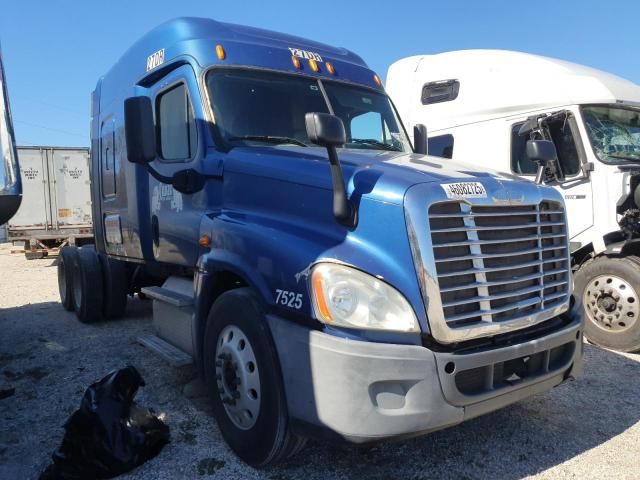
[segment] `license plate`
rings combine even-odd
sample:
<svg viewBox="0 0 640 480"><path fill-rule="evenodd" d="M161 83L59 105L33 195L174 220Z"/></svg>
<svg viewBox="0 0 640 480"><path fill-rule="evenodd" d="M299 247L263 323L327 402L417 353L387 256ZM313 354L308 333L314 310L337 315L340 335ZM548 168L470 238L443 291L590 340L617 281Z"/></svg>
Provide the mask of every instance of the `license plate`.
<svg viewBox="0 0 640 480"><path fill-rule="evenodd" d="M452 199L471 198L487 198L487 193L483 185L478 182L459 182L457 183L441 184L441 186L445 192L448 198Z"/></svg>

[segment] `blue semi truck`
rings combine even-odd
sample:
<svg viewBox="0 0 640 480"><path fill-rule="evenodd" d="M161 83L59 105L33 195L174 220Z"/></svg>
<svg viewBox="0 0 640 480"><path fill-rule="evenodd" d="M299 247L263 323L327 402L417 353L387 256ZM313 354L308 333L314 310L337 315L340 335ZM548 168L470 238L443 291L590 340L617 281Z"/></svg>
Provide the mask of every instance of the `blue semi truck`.
<svg viewBox="0 0 640 480"><path fill-rule="evenodd" d="M581 320L570 315L571 279L564 203L557 191L509 176L426 156L426 131L417 126L413 146L378 76L355 53L298 37L205 19L180 18L161 25L136 42L98 83L92 97L92 192L96 247L64 248L58 266L61 302L85 323L123 315L128 295L139 292L153 299L155 335L149 344L166 355L179 352L197 365L206 380L221 434L240 458L256 467L273 464L299 451L309 436L361 443L421 434L454 425L558 385L580 372L582 355ZM540 142L531 150L541 158L553 152Z"/></svg>

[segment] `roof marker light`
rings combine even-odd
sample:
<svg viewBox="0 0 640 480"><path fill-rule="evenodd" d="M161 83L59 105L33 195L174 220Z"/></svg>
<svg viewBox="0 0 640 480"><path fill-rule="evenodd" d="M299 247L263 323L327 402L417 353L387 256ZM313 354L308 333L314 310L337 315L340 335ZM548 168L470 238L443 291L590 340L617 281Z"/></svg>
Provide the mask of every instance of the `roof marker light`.
<svg viewBox="0 0 640 480"><path fill-rule="evenodd" d="M309 59L309 65L312 70L312 71L317 72L319 71L319 66L316 60L312 59Z"/></svg>
<svg viewBox="0 0 640 480"><path fill-rule="evenodd" d="M326 66L327 70L330 74L334 75L335 73L335 69L332 63L328 63L327 61Z"/></svg>
<svg viewBox="0 0 640 480"><path fill-rule="evenodd" d="M381 87L382 86L382 82L378 75L376 74L374 74L373 79L376 84Z"/></svg>
<svg viewBox="0 0 640 480"><path fill-rule="evenodd" d="M301 67L301 63L297 56L292 56L291 58L293 66L297 69L300 69Z"/></svg>
<svg viewBox="0 0 640 480"><path fill-rule="evenodd" d="M226 57L226 53L222 45L217 44L215 48L216 49L216 53L219 60L224 60Z"/></svg>

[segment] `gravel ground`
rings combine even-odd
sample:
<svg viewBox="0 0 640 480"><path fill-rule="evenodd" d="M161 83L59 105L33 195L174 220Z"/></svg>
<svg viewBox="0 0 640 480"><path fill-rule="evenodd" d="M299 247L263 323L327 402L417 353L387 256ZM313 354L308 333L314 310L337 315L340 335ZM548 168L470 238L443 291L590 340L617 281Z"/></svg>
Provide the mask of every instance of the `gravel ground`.
<svg viewBox="0 0 640 480"><path fill-rule="evenodd" d="M137 336L152 331L150 302L131 300L126 319L94 325L82 325L58 303L55 261L51 259L26 261L22 255L11 254L9 245L0 245L0 389L14 387L16 394L0 401L0 479L36 479L63 437L62 424L77 406L86 387L109 371L132 363L140 370L148 385L138 393L139 404L165 414L173 438L158 456L127 475L122 479L237 478L284 480L302 478L306 480L359 478L380 479L581 478L640 479L640 355L623 355L585 345L585 373L580 379L549 392L461 425L416 439L364 448L336 447L326 443L310 442L305 450L282 467L259 471L240 463L225 445L207 407L202 386L191 370L172 369L154 354L135 342Z"/></svg>

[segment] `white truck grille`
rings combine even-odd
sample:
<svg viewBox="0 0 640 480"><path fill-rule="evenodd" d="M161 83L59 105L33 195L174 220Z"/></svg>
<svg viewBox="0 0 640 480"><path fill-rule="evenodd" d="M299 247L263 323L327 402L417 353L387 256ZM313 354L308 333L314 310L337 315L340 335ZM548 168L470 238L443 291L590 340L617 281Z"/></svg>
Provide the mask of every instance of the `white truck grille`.
<svg viewBox="0 0 640 480"><path fill-rule="evenodd" d="M570 276L567 246L567 237L564 207L560 203L545 201L535 205L499 206L480 206L458 201L447 201L433 204L429 209L429 220L438 282L445 321L450 328L455 329L481 322L512 322L558 306L568 301Z"/></svg>

